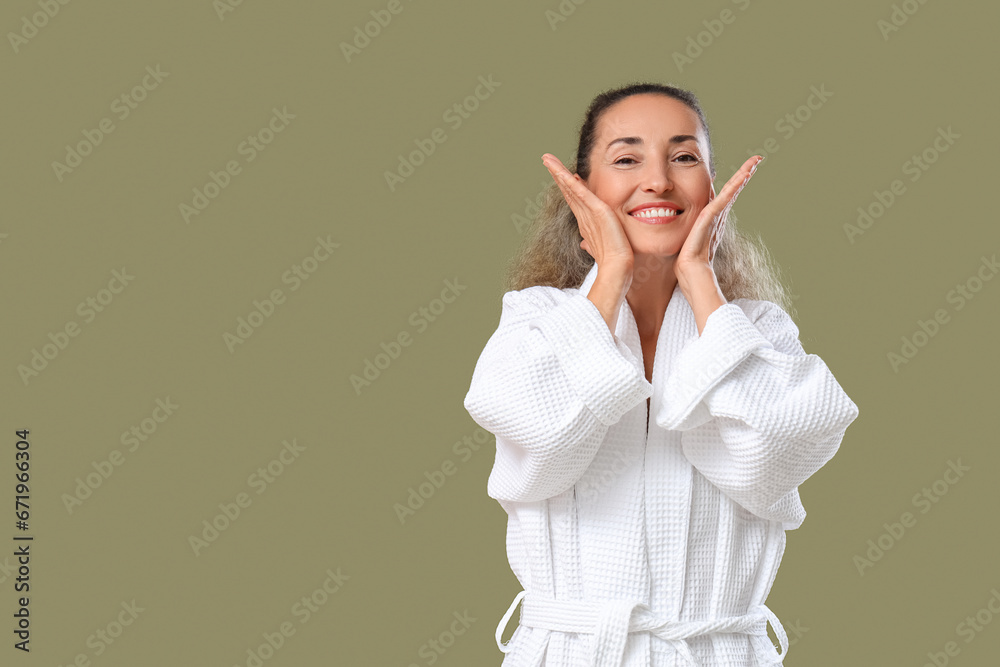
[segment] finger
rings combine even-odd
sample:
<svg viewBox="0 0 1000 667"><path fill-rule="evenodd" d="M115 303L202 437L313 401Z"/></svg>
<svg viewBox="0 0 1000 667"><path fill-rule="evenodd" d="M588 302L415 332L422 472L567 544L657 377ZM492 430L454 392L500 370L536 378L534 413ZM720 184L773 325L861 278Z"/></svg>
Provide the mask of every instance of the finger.
<svg viewBox="0 0 1000 667"><path fill-rule="evenodd" d="M706 225L711 225L716 221L724 221L735 202L738 195L749 181L753 167L741 168L724 186L717 196L710 200L703 210L707 217Z"/></svg>
<svg viewBox="0 0 1000 667"><path fill-rule="evenodd" d="M590 233L590 222L594 214L594 208L581 199L567 181L569 179L561 179L564 181L560 184L560 188L568 204L576 219L581 235L587 237Z"/></svg>
<svg viewBox="0 0 1000 667"><path fill-rule="evenodd" d="M727 182L716 196L712 196L697 218L684 245L690 244L691 250L697 254L702 254L711 261L720 242L726 220L738 194L747 183L762 159L760 156L753 156L745 162Z"/></svg>
<svg viewBox="0 0 1000 667"><path fill-rule="evenodd" d="M553 157L547 161L544 157L543 162L553 178L555 182L567 199L567 203L571 203L571 198L580 199L571 185L575 183L573 176L557 159Z"/></svg>
<svg viewBox="0 0 1000 667"><path fill-rule="evenodd" d="M735 198L746 185L759 165L763 158L758 156L754 156L746 161L741 167L727 182L720 193L718 198L724 202Z"/></svg>
<svg viewBox="0 0 1000 667"><path fill-rule="evenodd" d="M589 209L595 211L606 205L597 195L592 192L583 180L578 174L569 174L566 178L566 182L567 186L571 192L579 201Z"/></svg>
<svg viewBox="0 0 1000 667"><path fill-rule="evenodd" d="M592 209L597 207L599 199L590 190L579 175L571 172L556 158L552 156L547 159L545 158L551 154L546 154L543 158L543 162L552 174L555 180L575 195L580 202Z"/></svg>
<svg viewBox="0 0 1000 667"><path fill-rule="evenodd" d="M556 178L558 184L567 202L574 213L577 216L578 220L583 217L587 207L572 187L569 179L559 174Z"/></svg>
<svg viewBox="0 0 1000 667"><path fill-rule="evenodd" d="M590 235L589 224L589 208L574 191L570 184L569 179L557 172L552 175L569 207L575 216L580 234L585 238ZM589 252L590 249L583 248Z"/></svg>
<svg viewBox="0 0 1000 667"><path fill-rule="evenodd" d="M557 172L552 174L553 179L567 203L573 211L573 212L579 216L580 210L579 198L575 194L570 187L567 179Z"/></svg>
<svg viewBox="0 0 1000 667"><path fill-rule="evenodd" d="M542 156L542 162L550 171L555 172L568 174L570 172L557 157L547 153Z"/></svg>

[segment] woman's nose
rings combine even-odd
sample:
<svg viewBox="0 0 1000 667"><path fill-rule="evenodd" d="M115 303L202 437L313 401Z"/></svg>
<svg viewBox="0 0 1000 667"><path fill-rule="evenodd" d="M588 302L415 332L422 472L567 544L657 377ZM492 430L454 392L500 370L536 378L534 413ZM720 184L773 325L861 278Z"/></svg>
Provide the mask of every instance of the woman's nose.
<svg viewBox="0 0 1000 667"><path fill-rule="evenodd" d="M644 190L655 192L660 192L672 188L672 179L667 166L648 166L644 171L642 175L642 186Z"/></svg>

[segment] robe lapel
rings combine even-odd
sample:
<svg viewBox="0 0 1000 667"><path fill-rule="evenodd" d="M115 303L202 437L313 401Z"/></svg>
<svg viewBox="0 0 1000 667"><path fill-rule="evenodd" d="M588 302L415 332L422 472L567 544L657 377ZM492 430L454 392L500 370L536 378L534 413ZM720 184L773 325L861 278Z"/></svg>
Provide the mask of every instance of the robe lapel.
<svg viewBox="0 0 1000 667"><path fill-rule="evenodd" d="M664 399L661 392L674 360L687 343L699 336L693 312L678 284L671 296L657 340L652 378L653 392L650 401L649 434L646 439L646 417L645 404L622 419L631 438L637 438L643 450L642 470L638 480L641 487L637 496L616 498L623 502L640 501L639 511L644 518L641 527L644 533L640 545L644 552L647 575L640 578L649 585L648 603L653 610L666 619L679 620L684 597L689 529L691 517L693 467L682 453L679 431L667 431L657 426L654 417ZM617 323L615 335L630 348L639 363L639 370L644 373L641 344L636 322L627 300L623 300ZM597 277L596 263L580 286L580 291L586 296Z"/></svg>
<svg viewBox="0 0 1000 667"><path fill-rule="evenodd" d="M674 360L683 348L698 335L692 309L678 284L671 296L657 340L652 379L653 389L650 408L649 429L644 470L646 527L651 585L649 605L662 617L671 620L681 620L685 592L688 555L688 540L691 520L693 467L682 452L679 431L665 431L657 425L655 417L664 401L670 399L661 393Z"/></svg>
<svg viewBox="0 0 1000 667"><path fill-rule="evenodd" d="M608 429L604 440L576 489L583 600L622 600L643 601L647 599L649 588L643 508L643 463L645 443L645 400ZM638 372L642 372L637 332L626 302L622 301L615 336L629 347L633 354ZM595 264L581 285L580 292L586 297L598 273Z"/></svg>

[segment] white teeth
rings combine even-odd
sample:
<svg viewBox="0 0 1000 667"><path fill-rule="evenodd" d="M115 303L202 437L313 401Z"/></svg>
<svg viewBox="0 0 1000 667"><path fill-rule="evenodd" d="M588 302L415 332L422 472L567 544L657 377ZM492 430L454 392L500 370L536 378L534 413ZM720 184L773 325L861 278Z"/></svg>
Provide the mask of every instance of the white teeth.
<svg viewBox="0 0 1000 667"><path fill-rule="evenodd" d="M672 216L677 214L677 211L670 209L661 208L659 209L645 209L631 214L636 217L644 217L648 218L653 217L659 217Z"/></svg>

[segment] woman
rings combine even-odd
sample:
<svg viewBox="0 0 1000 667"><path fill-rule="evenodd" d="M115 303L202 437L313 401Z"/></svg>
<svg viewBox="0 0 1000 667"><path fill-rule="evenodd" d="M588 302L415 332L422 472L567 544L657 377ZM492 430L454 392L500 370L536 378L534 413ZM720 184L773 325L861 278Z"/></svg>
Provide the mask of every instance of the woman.
<svg viewBox="0 0 1000 667"><path fill-rule="evenodd" d="M511 567L523 587L496 629L505 667L694 665L733 666L780 663L788 649L785 629L764 603L784 551L785 531L800 527L805 515L797 487L832 458L858 411L819 356L805 354L787 307L787 298L762 249L726 225L730 208L762 158L750 158L715 196L715 172L707 122L694 94L671 86L638 84L600 94L592 103L582 125L574 174L548 153L542 158L558 187L539 217L504 294L500 323L477 362L464 406L476 422L496 436L496 455L486 491L508 512L507 549ZM520 601L520 623L507 645L501 643L502 630ZM767 620L780 641L780 654L766 635Z"/></svg>

